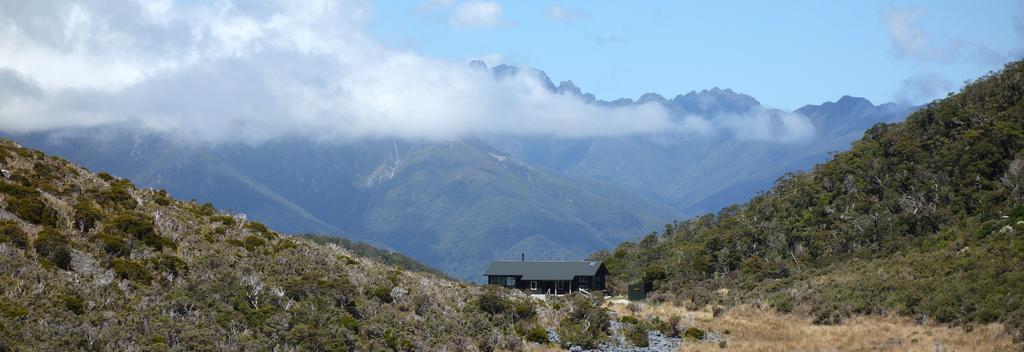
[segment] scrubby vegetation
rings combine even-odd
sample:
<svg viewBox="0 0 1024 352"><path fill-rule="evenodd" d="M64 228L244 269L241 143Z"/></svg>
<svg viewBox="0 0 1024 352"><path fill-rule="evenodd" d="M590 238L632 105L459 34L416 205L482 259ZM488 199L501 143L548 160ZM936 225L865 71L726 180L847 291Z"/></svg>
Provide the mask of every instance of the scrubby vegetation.
<svg viewBox="0 0 1024 352"><path fill-rule="evenodd" d="M849 152L835 154L830 162L814 167L814 172L786 175L771 189L743 205L728 207L720 212L670 224L662 234L652 234L639 241L622 244L613 251L597 253L613 274L610 284L622 293L629 281L640 277L655 281L653 300L691 300L698 304L768 304L779 311L809 314L818 324L842 324L851 314L881 314L890 312L957 325L1005 321L1019 339L1024 333L1024 152L1024 62L1016 62L967 86L958 94L933 102L900 124L880 124L868 130Z"/></svg>
<svg viewBox="0 0 1024 352"><path fill-rule="evenodd" d="M338 245L352 252L356 255L374 260L390 265L397 266L406 270L417 272L428 273L447 278L448 276L442 272L413 259L401 253L385 249L381 249L365 243L341 237L310 234L304 234L299 236L308 239L318 243Z"/></svg>
<svg viewBox="0 0 1024 352"><path fill-rule="evenodd" d="M566 348L574 346L579 346L585 349L595 348L608 338L611 318L607 310L600 306L600 299L580 295L566 296L562 301L566 307L558 326L557 332L560 337L562 346Z"/></svg>
<svg viewBox="0 0 1024 352"><path fill-rule="evenodd" d="M547 343L546 329L538 317L538 311L548 309L516 291L456 283L415 265L407 258L333 240L300 238L277 234L262 224L219 213L212 205L175 201L162 191L138 189L129 182L106 174L95 175L62 160L2 140L0 144L0 164L12 174L0 182L0 306L0 350L156 350L207 351L236 350L398 351L417 350L517 350L529 343ZM362 257L366 253L403 267L397 267Z"/></svg>

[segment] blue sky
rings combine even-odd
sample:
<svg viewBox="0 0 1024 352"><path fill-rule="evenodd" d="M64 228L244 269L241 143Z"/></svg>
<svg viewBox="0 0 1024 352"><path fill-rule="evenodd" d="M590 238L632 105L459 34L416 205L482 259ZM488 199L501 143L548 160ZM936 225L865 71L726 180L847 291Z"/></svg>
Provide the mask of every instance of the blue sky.
<svg viewBox="0 0 1024 352"><path fill-rule="evenodd" d="M369 1L359 0L234 0L94 1L34 0L28 3L0 1L0 102L0 131L27 132L118 124L169 134L206 143L233 142L257 143L289 135L328 141L386 137L437 140L500 134L575 138L667 133L706 135L763 125L762 131L783 131L764 138L783 142L813 133L805 117L795 115L779 120L755 110L735 120L718 116L674 116L663 106L652 103L610 107L590 104L576 95L548 91L532 70L499 79L467 65L473 58L545 70L554 81L570 80L602 99L635 98L652 91L670 97L690 91L721 87L752 95L768 107L787 109L836 100L843 95L863 96L877 103L899 101L922 104L1021 56L1024 30L1024 1L928 2L655 2L448 0Z"/></svg>
<svg viewBox="0 0 1024 352"><path fill-rule="evenodd" d="M786 109L833 100L845 94L865 97L876 103L898 100L921 104L959 88L964 81L1001 67L1003 63L1020 57L1024 8L1022 1L939 1L917 2L870 1L795 1L773 2L724 1L655 1L633 2L586 1L504 1L412 0L376 2L368 33L389 47L452 60L466 60L477 57L545 70L556 82L569 79L600 98L635 97L650 91L669 96L717 86L752 95L766 105ZM482 11L465 23L458 20L472 4Z"/></svg>

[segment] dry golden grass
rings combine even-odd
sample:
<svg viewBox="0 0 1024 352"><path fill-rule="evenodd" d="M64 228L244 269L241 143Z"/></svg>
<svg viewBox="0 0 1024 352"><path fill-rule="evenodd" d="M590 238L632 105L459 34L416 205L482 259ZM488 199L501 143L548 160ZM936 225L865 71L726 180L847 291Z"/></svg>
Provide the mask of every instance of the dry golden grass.
<svg viewBox="0 0 1024 352"><path fill-rule="evenodd" d="M691 341L684 342L679 350L684 351L927 351L1019 351L1021 346L1014 345L1012 339L999 324L976 326L972 331L932 324L918 325L911 319L903 317L858 316L848 319L840 326L813 325L810 318L777 313L769 309L761 309L748 306L734 307L718 317L713 317L710 307L696 312L668 304L651 305L645 304L635 315L622 304L606 305L620 316L633 315L640 319L658 317L664 320L673 315L681 316L683 327L692 326L719 334L727 341L726 349L721 348L715 343Z"/></svg>

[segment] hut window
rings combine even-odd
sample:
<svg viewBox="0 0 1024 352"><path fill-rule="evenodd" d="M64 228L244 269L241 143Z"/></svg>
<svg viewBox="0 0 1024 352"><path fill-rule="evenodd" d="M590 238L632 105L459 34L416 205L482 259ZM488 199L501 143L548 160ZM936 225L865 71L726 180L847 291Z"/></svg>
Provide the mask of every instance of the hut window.
<svg viewBox="0 0 1024 352"><path fill-rule="evenodd" d="M511 287L515 286L515 278L513 277L506 277L505 282L505 286Z"/></svg>
<svg viewBox="0 0 1024 352"><path fill-rule="evenodd" d="M531 281L530 285L530 289L533 290L537 290L537 281Z"/></svg>
<svg viewBox="0 0 1024 352"><path fill-rule="evenodd" d="M587 277L583 276L579 277L578 281L582 283L586 283L587 281Z"/></svg>

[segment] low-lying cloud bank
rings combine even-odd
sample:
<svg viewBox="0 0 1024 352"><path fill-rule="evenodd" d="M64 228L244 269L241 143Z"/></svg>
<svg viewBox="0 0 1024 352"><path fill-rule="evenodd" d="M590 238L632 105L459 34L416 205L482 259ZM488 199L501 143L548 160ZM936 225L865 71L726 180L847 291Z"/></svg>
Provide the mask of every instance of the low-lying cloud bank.
<svg viewBox="0 0 1024 352"><path fill-rule="evenodd" d="M662 105L654 103L612 107L589 104L574 95L552 92L532 70L496 79L487 71L470 68L466 63L446 61L383 47L363 33L373 8L359 1L291 0L263 3L220 1L211 3L140 0L136 2L88 1L77 3L42 0L34 1L0 2L0 131L31 132L118 124L169 134L204 143L235 142L255 143L281 137L301 137L333 142L374 136L437 140L487 134L542 135L573 138L677 132L707 134L730 131L740 137L788 142L814 132L807 119L797 115L777 116L761 113L723 118L703 117L673 118Z"/></svg>

